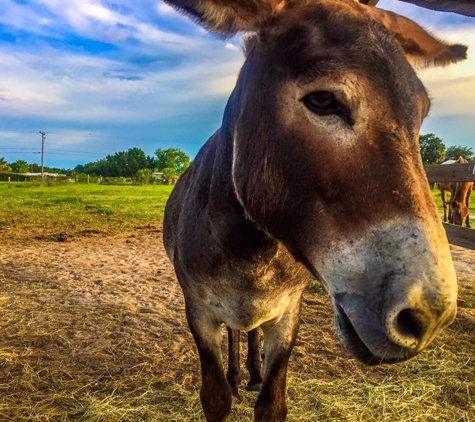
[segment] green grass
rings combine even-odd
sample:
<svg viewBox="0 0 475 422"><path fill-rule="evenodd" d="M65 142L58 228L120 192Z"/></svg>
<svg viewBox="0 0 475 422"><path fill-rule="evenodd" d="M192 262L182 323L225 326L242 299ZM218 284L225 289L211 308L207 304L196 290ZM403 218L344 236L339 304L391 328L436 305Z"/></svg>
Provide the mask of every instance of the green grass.
<svg viewBox="0 0 475 422"><path fill-rule="evenodd" d="M0 182L0 238L10 238L38 236L53 240L66 236L72 236L82 233L93 233L116 234L130 231L137 227L159 222L163 219L165 205L173 187L161 185L147 186L120 186L89 184L66 184L49 186L38 182L20 182L12 183ZM433 194L442 215L443 209L439 191L434 189ZM475 194L471 200L471 209L475 209Z"/></svg>
<svg viewBox="0 0 475 422"><path fill-rule="evenodd" d="M156 185L152 186L117 186L88 184L68 184L52 186L38 183L0 183L0 234L9 238L21 236L30 231L44 234L48 238L54 239L60 233L72 235L86 231L101 232L112 234L129 231L138 226L145 225L163 220L165 205L173 186Z"/></svg>

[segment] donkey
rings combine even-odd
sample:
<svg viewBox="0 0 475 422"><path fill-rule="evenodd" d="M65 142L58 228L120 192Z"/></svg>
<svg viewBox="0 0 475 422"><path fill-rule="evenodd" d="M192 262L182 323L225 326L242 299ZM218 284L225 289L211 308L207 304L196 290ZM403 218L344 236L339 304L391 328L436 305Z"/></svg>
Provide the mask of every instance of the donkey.
<svg viewBox="0 0 475 422"><path fill-rule="evenodd" d="M466 46L442 43L409 19L350 0L166 0L201 25L227 38L242 30L251 34L245 44L246 59L225 110L222 125L201 149L194 162L177 183L166 206L164 224L164 244L184 294L187 320L199 352L202 377L200 398L207 421L224 421L230 413L234 394L224 372L221 351L221 330L223 323L234 333L262 328L265 354L262 386L254 407L255 421L284 421L287 413L286 396L286 373L289 359L297 334L303 292L312 277L322 281L333 302L336 329L343 343L355 358L369 365L404 361L420 353L456 316L457 283L446 237L420 158L418 140L420 126L429 109L429 97L411 65L446 65L466 58Z"/></svg>

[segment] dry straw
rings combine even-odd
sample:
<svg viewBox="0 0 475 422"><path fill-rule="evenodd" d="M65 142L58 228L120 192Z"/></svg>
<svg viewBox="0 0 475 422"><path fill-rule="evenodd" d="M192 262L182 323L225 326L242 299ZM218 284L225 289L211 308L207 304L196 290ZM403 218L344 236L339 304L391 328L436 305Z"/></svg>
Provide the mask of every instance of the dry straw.
<svg viewBox="0 0 475 422"><path fill-rule="evenodd" d="M0 420L16 422L81 421L95 422L186 421L204 421L199 400L198 358L184 318L182 298L171 269L162 252L159 234L142 233L139 237L100 237L83 240L70 240L62 244L33 241L2 246L0 253ZM460 278L460 307L457 321L424 353L408 363L371 369L363 367L348 357L335 335L329 300L317 284L306 292L299 338L291 359L288 386L289 421L405 421L418 422L475 421L475 310L468 305L475 302L474 278ZM256 394L242 391L242 401L232 411L230 421L250 421ZM147 267L139 266L144 262L151 262Z"/></svg>

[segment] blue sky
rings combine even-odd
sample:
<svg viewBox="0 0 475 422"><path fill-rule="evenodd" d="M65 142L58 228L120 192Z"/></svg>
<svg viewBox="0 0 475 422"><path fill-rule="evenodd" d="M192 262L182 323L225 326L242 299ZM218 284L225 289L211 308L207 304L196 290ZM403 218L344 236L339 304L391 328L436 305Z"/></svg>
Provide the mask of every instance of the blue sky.
<svg viewBox="0 0 475 422"><path fill-rule="evenodd" d="M225 41L215 38L158 0L144 0L137 2L122 0L0 0L0 156L11 162L18 159L40 163L41 137L39 131L47 131L45 165L69 168L138 146L151 156L157 148L179 147L193 157L220 124L223 110L243 60L239 37ZM422 133L432 132L441 137L447 146L460 145L475 148L475 19L430 11L393 0L381 0L379 6L412 18L444 39L470 45L469 58L466 62L443 69L430 69L419 73L433 99L433 108L422 129Z"/></svg>

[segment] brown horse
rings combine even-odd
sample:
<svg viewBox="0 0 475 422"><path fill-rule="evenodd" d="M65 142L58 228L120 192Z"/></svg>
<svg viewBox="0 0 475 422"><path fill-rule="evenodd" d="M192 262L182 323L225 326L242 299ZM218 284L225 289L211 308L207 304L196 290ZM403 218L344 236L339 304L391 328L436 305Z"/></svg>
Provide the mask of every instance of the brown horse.
<svg viewBox="0 0 475 422"><path fill-rule="evenodd" d="M450 200L454 193L456 186L456 182L440 182L436 183L437 189L439 189L443 206L444 214L443 221L452 223L451 213L450 206L450 201L451 200L447 201L447 193L450 193ZM456 160L448 160L444 162L443 161L442 165L450 165L456 163Z"/></svg>
<svg viewBox="0 0 475 422"><path fill-rule="evenodd" d="M437 183L437 186L440 191L444 212L444 222L450 222L450 223L462 226L465 222L467 227L470 228L469 203L474 182L447 182L445 183ZM442 164L465 164L469 162L465 159L461 155L458 160L450 160ZM450 192L450 200L447 200L447 192Z"/></svg>
<svg viewBox="0 0 475 422"><path fill-rule="evenodd" d="M325 285L334 306L336 327L343 344L359 360L370 365L405 361L420 352L455 318L457 286L448 244L422 165L417 141L421 124L429 109L429 97L410 63L417 65L446 65L466 58L466 46L443 44L412 21L395 14L365 6L353 0L226 0L167 0L206 28L228 37L241 30L255 34L246 41L246 60L224 114L222 126L205 144L191 166L178 181L165 209L164 242L185 298L187 320L199 352L202 376L201 401L207 421L224 421L230 413L233 395L238 397L239 368L235 358L230 366L235 371L225 376L221 352L221 325L229 326L231 357L236 356L238 330L251 331L262 328L265 354L262 386L255 407L255 421L283 421L286 417L286 377L288 361L298 332L302 294L311 279L316 277Z"/></svg>

